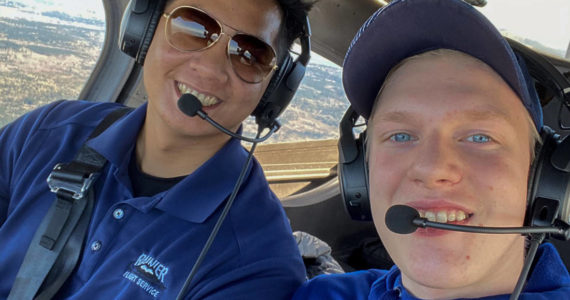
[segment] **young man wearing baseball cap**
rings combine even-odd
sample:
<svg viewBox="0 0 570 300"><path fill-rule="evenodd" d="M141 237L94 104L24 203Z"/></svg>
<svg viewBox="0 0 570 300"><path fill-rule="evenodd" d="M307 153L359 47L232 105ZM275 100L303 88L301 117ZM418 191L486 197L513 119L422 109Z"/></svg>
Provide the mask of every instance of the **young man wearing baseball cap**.
<svg viewBox="0 0 570 300"><path fill-rule="evenodd" d="M534 89L528 82L526 67L520 63L506 41L489 21L470 5L458 0L397 0L375 13L362 27L352 42L344 62L343 77L345 90L354 110L368 121L366 147L371 211L377 231L395 264L390 270L370 270L338 275L320 276L304 284L296 293L295 299L447 299L466 298L507 299L516 287L527 253L525 237L517 234L500 235L467 233L432 229L419 229L414 234L402 235L390 231L385 222L386 210L395 205L405 205L417 209L421 216L442 223L490 227L521 227L525 221L530 166L534 159L535 144L540 143L539 133L543 129L542 110ZM543 244L539 248L533 265L521 294L522 299L568 299L570 295L570 277L553 245Z"/></svg>

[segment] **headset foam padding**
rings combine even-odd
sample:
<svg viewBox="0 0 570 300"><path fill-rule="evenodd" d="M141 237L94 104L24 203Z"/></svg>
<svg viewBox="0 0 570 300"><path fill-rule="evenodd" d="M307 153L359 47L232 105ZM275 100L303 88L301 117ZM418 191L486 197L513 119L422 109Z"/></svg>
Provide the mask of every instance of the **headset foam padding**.
<svg viewBox="0 0 570 300"><path fill-rule="evenodd" d="M354 138L353 129L358 118L358 114L350 106L341 121L340 128L340 136L338 145L339 153L338 175L341 192L341 196L345 210L353 220L364 221L371 221L372 217L369 198L369 193L368 170L366 160L365 132L361 133L358 139Z"/></svg>
<svg viewBox="0 0 570 300"><path fill-rule="evenodd" d="M542 141L542 145L537 146L538 150L538 154L534 161L529 174L528 203L525 225L532 226L550 226L555 219L559 219L565 222L570 222L569 211L570 202L568 200L570 192L570 170L568 166L570 162L570 152L567 151L570 146L570 139L560 139L559 135L546 126L541 134Z"/></svg>
<svg viewBox="0 0 570 300"><path fill-rule="evenodd" d="M136 62L143 66L145 57L153 37L163 11L165 0L131 0L126 7L121 23L119 38L119 46L121 50L130 56L136 59Z"/></svg>
<svg viewBox="0 0 570 300"><path fill-rule="evenodd" d="M290 101L284 100L282 99L287 95L281 95L278 91L280 86L288 73L289 73L293 63L291 56L288 53L273 75L260 101L252 114L255 117L258 124L268 124L262 127L270 127L272 122L280 112L282 110L283 110ZM281 102L286 102L286 104L282 106Z"/></svg>

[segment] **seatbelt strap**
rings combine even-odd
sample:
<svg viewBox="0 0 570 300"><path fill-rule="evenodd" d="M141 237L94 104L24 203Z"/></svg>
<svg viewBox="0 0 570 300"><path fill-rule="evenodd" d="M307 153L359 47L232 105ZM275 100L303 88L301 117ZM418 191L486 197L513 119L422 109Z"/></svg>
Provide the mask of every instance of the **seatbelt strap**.
<svg viewBox="0 0 570 300"><path fill-rule="evenodd" d="M47 179L50 190L56 194L56 198L34 235L15 280L7 300L51 299L58 291L74 269L80 255L94 205L94 193L92 187L100 172L108 160L84 143L72 162L57 164ZM125 108L116 109L108 115L98 125L88 138L87 141L97 136L132 108Z"/></svg>

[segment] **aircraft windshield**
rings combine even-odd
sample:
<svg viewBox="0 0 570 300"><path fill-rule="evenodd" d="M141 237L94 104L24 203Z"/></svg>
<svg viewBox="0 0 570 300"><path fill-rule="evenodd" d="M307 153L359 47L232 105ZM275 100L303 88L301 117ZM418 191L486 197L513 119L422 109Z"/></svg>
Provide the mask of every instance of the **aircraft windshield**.
<svg viewBox="0 0 570 300"><path fill-rule="evenodd" d="M478 9L492 21L493 23L504 35L514 39L538 51L549 54L558 58L564 58L570 61L570 1L566 0L488 0L486 5Z"/></svg>

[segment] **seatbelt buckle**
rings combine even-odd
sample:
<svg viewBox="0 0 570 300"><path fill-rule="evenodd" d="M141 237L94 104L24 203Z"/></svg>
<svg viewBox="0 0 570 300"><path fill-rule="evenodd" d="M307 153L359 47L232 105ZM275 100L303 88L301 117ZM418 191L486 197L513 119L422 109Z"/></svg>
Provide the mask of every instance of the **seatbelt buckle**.
<svg viewBox="0 0 570 300"><path fill-rule="evenodd" d="M95 172L90 173L81 169L77 164L67 163L59 163L54 168L46 180L51 191L59 195L61 191L64 191L71 195L72 198L76 200L83 198L87 192L99 175L99 173Z"/></svg>

